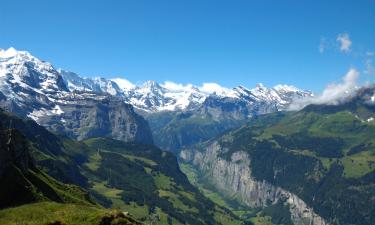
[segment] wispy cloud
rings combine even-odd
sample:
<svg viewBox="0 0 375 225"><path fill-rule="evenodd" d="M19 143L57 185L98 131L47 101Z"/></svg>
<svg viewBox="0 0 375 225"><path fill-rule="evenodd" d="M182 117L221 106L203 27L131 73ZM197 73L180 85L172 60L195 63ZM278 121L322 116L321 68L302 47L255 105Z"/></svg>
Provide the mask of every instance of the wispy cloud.
<svg viewBox="0 0 375 225"><path fill-rule="evenodd" d="M181 92L186 90L189 89L190 89L194 86L191 84L185 84L177 83L170 81L165 81L161 86L169 90L177 92Z"/></svg>
<svg viewBox="0 0 375 225"><path fill-rule="evenodd" d="M335 105L340 104L350 99L354 94L357 89L357 82L359 78L360 74L356 69L352 68L342 77L342 81L339 83L332 83L327 86L322 93L313 97L299 100L297 100L290 106L290 110L297 110L301 109L307 105L312 104L322 104Z"/></svg>
<svg viewBox="0 0 375 225"><path fill-rule="evenodd" d="M336 41L339 42L339 47L341 52L348 53L352 50L351 49L352 42L350 38L348 33L342 33L337 36Z"/></svg>
<svg viewBox="0 0 375 225"><path fill-rule="evenodd" d="M322 37L320 41L319 47L319 51L321 54L325 52L326 48L326 38Z"/></svg>
<svg viewBox="0 0 375 225"><path fill-rule="evenodd" d="M201 87L199 87L200 90L205 93L211 94L215 92L216 94L220 94L228 92L230 92L230 89L223 87L216 83L203 83Z"/></svg>

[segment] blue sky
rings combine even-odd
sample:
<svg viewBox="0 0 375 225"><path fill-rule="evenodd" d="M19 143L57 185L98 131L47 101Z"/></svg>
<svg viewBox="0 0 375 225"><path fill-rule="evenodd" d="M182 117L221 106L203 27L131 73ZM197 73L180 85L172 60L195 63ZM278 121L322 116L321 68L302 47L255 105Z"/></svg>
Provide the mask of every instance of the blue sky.
<svg viewBox="0 0 375 225"><path fill-rule="evenodd" d="M375 79L371 68L375 50L375 1L300 1L275 1L199 0L174 1L154 0L94 1L2 0L0 8L0 48L14 47L20 50L27 50L41 59L51 62L56 66L73 71L85 76L123 77L135 83L151 79L160 82L168 80L180 83L192 83L198 85L204 82L215 82L227 87L233 87L241 84L252 88L258 81L269 87L280 83L292 84L301 88L321 91L329 82L338 81L352 66L361 73L362 81ZM337 40L340 34L345 40L341 42ZM346 51L341 44L348 45Z"/></svg>

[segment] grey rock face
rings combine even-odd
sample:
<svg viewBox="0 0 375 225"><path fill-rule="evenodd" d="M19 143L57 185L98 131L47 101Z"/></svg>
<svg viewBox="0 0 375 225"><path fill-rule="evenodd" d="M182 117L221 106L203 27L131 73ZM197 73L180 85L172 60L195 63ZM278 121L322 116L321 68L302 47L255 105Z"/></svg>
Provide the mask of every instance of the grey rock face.
<svg viewBox="0 0 375 225"><path fill-rule="evenodd" d="M80 140L86 139L92 137L110 137L127 142L135 142L153 144L152 136L147 123L143 118L134 112L132 106L123 102L121 99L106 95L100 96L94 95L92 96L87 96L83 99L78 101L72 99L66 98L58 105L61 112L58 114L46 114L38 118L37 122L51 130L64 133L73 138Z"/></svg>
<svg viewBox="0 0 375 225"><path fill-rule="evenodd" d="M190 150L185 150L180 153L180 156L182 160L189 162L196 166L199 170L211 177L210 181L220 190L231 195L235 195L245 204L251 207L263 207L270 203L274 204L283 199L290 205L290 211L294 224L299 225L327 225L328 223L321 217L314 212L304 201L294 194L287 191L279 187L273 185L265 181L261 181L255 180L251 173L250 165L251 161L247 153L240 151L233 153L230 161L228 161L219 157L219 153L226 151L215 141L205 148L205 152Z"/></svg>

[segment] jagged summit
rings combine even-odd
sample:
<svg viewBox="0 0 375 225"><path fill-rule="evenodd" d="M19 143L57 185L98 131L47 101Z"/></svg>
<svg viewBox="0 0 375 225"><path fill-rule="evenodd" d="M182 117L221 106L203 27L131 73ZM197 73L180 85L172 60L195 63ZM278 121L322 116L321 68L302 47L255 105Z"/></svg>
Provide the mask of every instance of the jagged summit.
<svg viewBox="0 0 375 225"><path fill-rule="evenodd" d="M2 83L0 86L0 91L7 95L16 97L13 90L20 88L42 93L68 93L72 92L93 93L108 94L114 96L120 97L127 103L131 104L138 109L147 112L156 112L168 110L195 110L202 106L206 99L211 96L215 96L220 99L233 99L233 101L244 101L248 104L263 104L276 105L278 110L282 110L293 101L294 98L301 98L312 95L311 92L301 90L293 86L285 85L278 85L272 88L268 88L261 83L257 84L252 90L241 85L232 89L227 88L214 83L207 83L200 87L188 84L188 85L176 84L172 82L166 82L162 84L151 80L146 82L139 86L133 84L127 80L122 78L107 79L99 77L93 78L85 78L75 73L61 69L56 70L52 64L38 59L26 51L18 51L12 47L6 50L0 50L0 76Z"/></svg>
<svg viewBox="0 0 375 225"><path fill-rule="evenodd" d="M0 55L0 107L6 110L14 113L21 117L31 119L55 132L62 133L74 138L81 139L100 136L107 136L121 140L148 143L152 143L152 138L147 123L144 119L134 112L133 107L124 101L122 93L123 93L115 82L101 78L90 79L81 77L74 73L61 70L56 70L50 63L40 60L29 53L25 51L18 51L13 48L6 50L1 50ZM63 76L70 78L63 80Z"/></svg>

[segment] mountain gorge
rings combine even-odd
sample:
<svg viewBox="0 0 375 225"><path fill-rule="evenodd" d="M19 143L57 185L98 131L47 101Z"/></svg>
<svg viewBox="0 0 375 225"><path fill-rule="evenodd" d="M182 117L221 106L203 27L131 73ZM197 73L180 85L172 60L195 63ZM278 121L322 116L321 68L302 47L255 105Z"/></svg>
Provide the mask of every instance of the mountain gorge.
<svg viewBox="0 0 375 225"><path fill-rule="evenodd" d="M180 170L175 156L168 152L163 151L152 145L145 144L129 143L107 138L94 138L78 141L64 137L56 136L31 120L22 120L16 116L0 111L1 127L1 158L0 177L1 185L0 196L1 208L16 207L12 210L4 211L0 210L0 214L12 221L16 218L26 217L35 207L46 208L45 216L46 222L54 221L58 218L64 221L71 217L76 218L71 224L76 224L81 220L86 220L92 216L97 219L93 222L87 221L87 224L129 224L138 224L132 217L147 223L170 224L240 224L240 220L230 212L207 199L194 187L189 183L186 177ZM36 217L31 224L40 224L44 217ZM74 207L81 207L82 214L78 215L73 211ZM65 216L58 216L60 208L68 211ZM121 209L121 211L106 210L102 207ZM104 216L107 222L100 223L100 215ZM10 217L15 213L14 218Z"/></svg>
<svg viewBox="0 0 375 225"><path fill-rule="evenodd" d="M373 145L374 139L373 134L375 127L373 121L375 115L374 100L375 87L369 87L358 90L356 95L345 103L338 105L309 105L299 112L277 113L260 116L241 128L229 132L220 137L194 147L183 150L180 155L182 159L198 168L201 175L207 177L205 181L212 184L221 192L247 206L267 208L279 204L283 204L289 208L289 216L294 224L371 224L375 221L374 194L375 154ZM271 221L278 223L276 219Z"/></svg>

